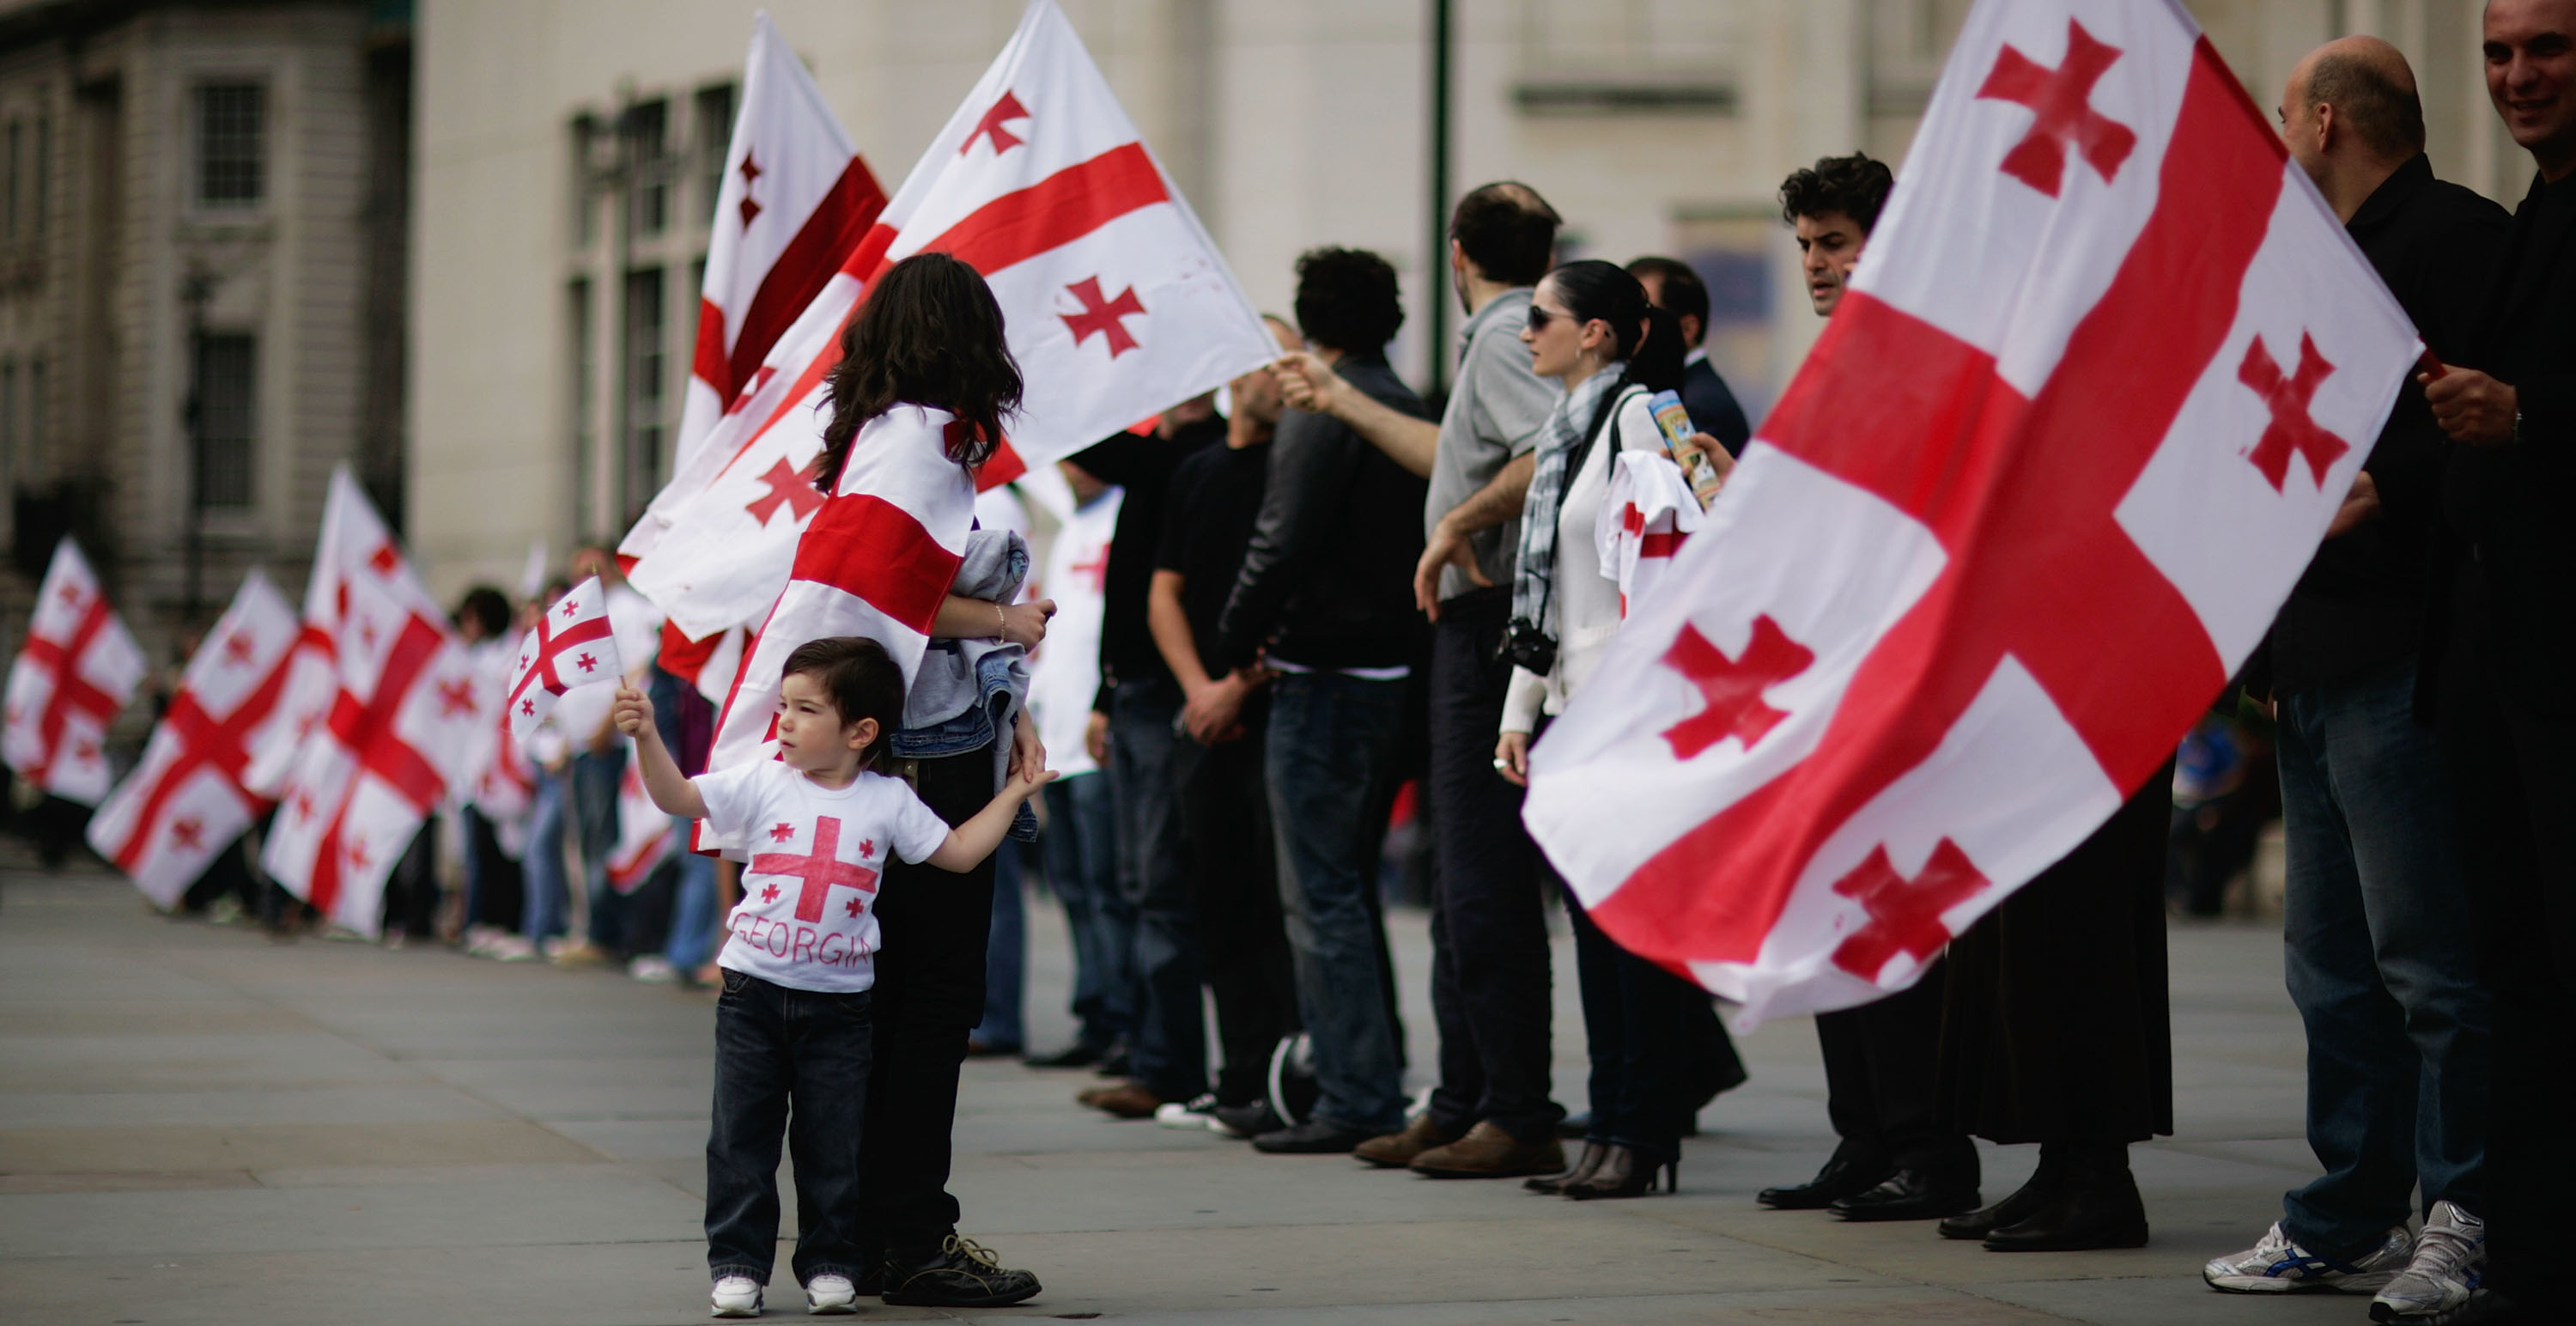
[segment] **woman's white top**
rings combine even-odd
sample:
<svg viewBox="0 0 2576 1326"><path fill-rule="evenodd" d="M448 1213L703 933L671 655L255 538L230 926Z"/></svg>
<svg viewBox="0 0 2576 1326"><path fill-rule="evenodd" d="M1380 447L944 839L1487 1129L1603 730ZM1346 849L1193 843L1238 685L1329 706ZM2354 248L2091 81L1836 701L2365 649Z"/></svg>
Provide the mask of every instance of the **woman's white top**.
<svg viewBox="0 0 2576 1326"><path fill-rule="evenodd" d="M1604 570L1596 542L1595 528L1608 490L1615 451L1665 452L1665 442L1648 406L1649 394L1642 387L1624 388L1613 416L1565 488L1558 515L1554 581L1545 626L1558 642L1556 667L1544 677L1515 666L1506 696L1500 732L1532 732L1541 714L1557 715L1594 669L1623 620L1615 568Z"/></svg>

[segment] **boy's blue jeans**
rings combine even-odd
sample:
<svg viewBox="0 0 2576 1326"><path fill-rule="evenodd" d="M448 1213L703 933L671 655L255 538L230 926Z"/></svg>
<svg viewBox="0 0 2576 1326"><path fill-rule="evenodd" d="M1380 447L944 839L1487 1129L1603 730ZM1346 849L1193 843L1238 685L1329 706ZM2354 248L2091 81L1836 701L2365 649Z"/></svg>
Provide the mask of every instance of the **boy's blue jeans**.
<svg viewBox="0 0 2576 1326"><path fill-rule="evenodd" d="M856 1246L852 1233L859 1202L858 1161L872 1053L872 992L824 993L784 987L726 968L716 1019L716 1074L707 1162L705 1217L711 1276L744 1275L766 1286L775 1257L780 1208L775 1179L783 1137L793 1158L799 1230L791 1266L800 1285L829 1272L856 1278L875 1258Z"/></svg>

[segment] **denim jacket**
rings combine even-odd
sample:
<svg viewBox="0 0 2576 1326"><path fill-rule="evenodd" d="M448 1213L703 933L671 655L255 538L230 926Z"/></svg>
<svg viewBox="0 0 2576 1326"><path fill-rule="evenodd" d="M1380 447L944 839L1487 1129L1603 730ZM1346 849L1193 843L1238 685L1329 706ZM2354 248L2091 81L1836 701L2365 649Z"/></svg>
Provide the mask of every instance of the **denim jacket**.
<svg viewBox="0 0 2576 1326"><path fill-rule="evenodd" d="M918 759L954 756L989 748L994 754L996 791L1007 774L1011 732L1028 692L1029 678L1024 647L1008 641L980 638L930 640L906 700L904 726L891 736L891 752L899 758ZM951 594L1005 603L1016 596L1030 566L1027 546L1016 532L977 529L971 533ZM1026 841L1037 837L1036 813L1024 802L1014 817L1009 836Z"/></svg>

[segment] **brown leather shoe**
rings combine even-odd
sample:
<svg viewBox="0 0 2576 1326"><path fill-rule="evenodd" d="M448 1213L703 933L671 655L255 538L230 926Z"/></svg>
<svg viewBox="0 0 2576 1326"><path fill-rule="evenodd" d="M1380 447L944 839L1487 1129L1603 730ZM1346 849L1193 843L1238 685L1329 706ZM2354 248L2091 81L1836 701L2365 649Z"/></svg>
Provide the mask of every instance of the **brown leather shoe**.
<svg viewBox="0 0 2576 1326"><path fill-rule="evenodd" d="M1499 1178L1560 1173L1567 1169L1560 1141L1551 1134L1536 1142L1522 1142L1489 1121L1480 1121L1457 1141L1420 1152L1410 1164L1414 1172L1436 1178Z"/></svg>
<svg viewBox="0 0 2576 1326"><path fill-rule="evenodd" d="M1087 1103L1094 1107L1119 1118L1134 1119L1151 1118L1166 1100L1138 1083L1129 1081L1120 1083L1096 1094Z"/></svg>
<svg viewBox="0 0 2576 1326"><path fill-rule="evenodd" d="M1352 1152L1355 1158L1380 1168L1406 1168L1424 1151L1456 1141L1460 1135L1439 1127L1427 1113L1412 1119L1401 1132L1373 1138L1360 1144Z"/></svg>

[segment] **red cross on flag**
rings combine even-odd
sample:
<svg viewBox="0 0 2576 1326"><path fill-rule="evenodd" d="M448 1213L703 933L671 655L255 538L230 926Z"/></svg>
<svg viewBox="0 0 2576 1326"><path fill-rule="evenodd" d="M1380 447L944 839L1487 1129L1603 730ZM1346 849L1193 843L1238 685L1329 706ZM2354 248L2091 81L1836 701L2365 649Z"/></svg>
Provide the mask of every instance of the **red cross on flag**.
<svg viewBox="0 0 2576 1326"><path fill-rule="evenodd" d="M2314 550L2419 350L2407 320L2210 45L2168 0L1983 0L1970 15L1848 295L1659 591L1638 605L1598 671L1535 751L1527 822L1601 925L1624 945L1744 1004L1747 1018L1855 1005L1912 982L1951 937L2077 844L2155 770L2259 640Z"/></svg>
<svg viewBox="0 0 2576 1326"><path fill-rule="evenodd" d="M8 675L5 694L5 729L0 731L0 750L10 768L30 785L68 800L96 806L112 781L102 748L107 728L132 697L149 667L145 654L108 603L95 573L69 536L59 541L31 612L26 637Z"/></svg>
<svg viewBox="0 0 2576 1326"><path fill-rule="evenodd" d="M168 909L223 850L272 803L244 783L255 752L265 747L290 746L298 739L296 716L281 710L291 654L303 631L293 605L257 570L251 571L193 656L136 769L103 802L86 827L88 841L157 904Z"/></svg>
<svg viewBox="0 0 2576 1326"><path fill-rule="evenodd" d="M520 643L506 693L507 721L517 742L526 743L563 693L574 687L617 680L625 675L600 579L595 576L580 583L546 610Z"/></svg>
<svg viewBox="0 0 2576 1326"><path fill-rule="evenodd" d="M1025 376L1024 408L1010 423L1009 447L984 469L986 485L1081 448L1268 361L1277 349L1216 248L1147 148L1053 0L1034 0L1007 44L823 291L778 341L696 460L659 495L620 550L638 559L629 577L691 639L762 617L786 583L798 532L820 507L806 474L829 416L822 379L838 358L841 332L875 276L900 259L930 250L952 254L984 274L1005 315L1009 345Z"/></svg>
<svg viewBox="0 0 2576 1326"><path fill-rule="evenodd" d="M495 718L471 659L373 507L343 465L333 475L304 610L305 638L290 662L289 704L321 696L287 764L277 794L282 805L268 833L263 862L272 877L341 925L371 937L378 933L384 881L435 804L481 765Z"/></svg>

